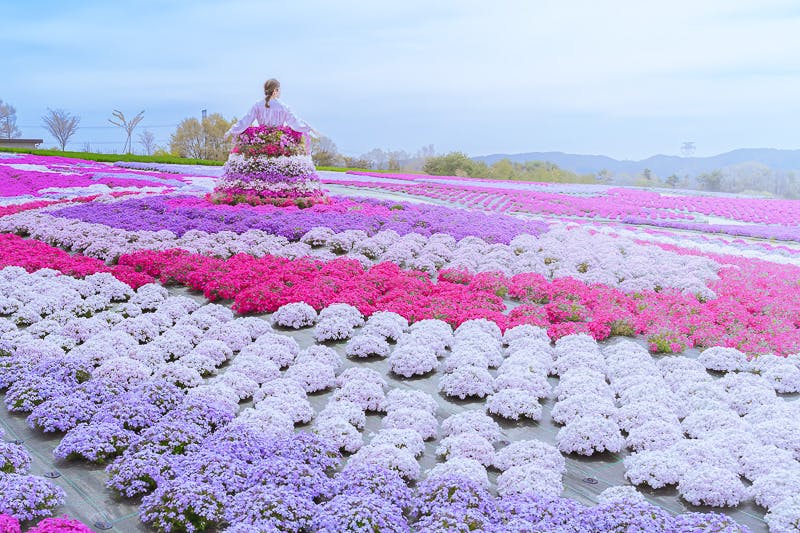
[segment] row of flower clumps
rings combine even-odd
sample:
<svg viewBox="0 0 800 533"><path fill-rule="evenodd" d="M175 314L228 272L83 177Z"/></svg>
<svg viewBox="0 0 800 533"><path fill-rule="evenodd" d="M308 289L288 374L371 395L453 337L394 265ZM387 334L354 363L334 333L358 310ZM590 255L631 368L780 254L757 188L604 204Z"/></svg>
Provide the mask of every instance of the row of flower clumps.
<svg viewBox="0 0 800 533"><path fill-rule="evenodd" d="M97 223L91 223L53 216L46 211L4 218L0 223L0 229L29 236L70 250L101 259L111 264L124 254L136 251L176 248L218 257L229 257L239 252L258 256L267 254L294 258L308 256L329 260L344 255L365 265L389 261L406 268L425 271L433 275L444 269L466 270L472 273L499 272L509 276L520 273L538 273L550 279L572 277L588 283L601 283L628 291L654 290L672 288L707 298L715 296L705 287L708 281L717 279L718 264L711 260L662 250L658 247L637 245L632 240L616 238L579 229L554 229L538 237L526 234L516 235L508 245L500 243L490 244L475 235L457 240L452 236L438 232L427 237L415 232L402 235L393 230L382 230L371 235L362 230L345 230L337 233L331 228L319 226L310 228L296 242L260 229L249 229L242 233L190 230L178 237L170 230L148 231L131 231Z"/></svg>
<svg viewBox="0 0 800 533"><path fill-rule="evenodd" d="M343 531L365 521L386 531L406 531L414 520L416 530L435 531L466 516L486 530L523 530L538 524L578 531L603 531L612 520L619 528L637 523L641 508L652 509L657 527L717 523L731 531L745 530L718 515L688 515L676 518L638 500L589 510L559 497L564 461L554 448L534 441L511 444L492 456L491 464L503 472L498 480L499 500L489 494L485 466L468 456L476 448L471 441L496 443L501 439L499 426L484 414L469 412L453 415L442 423L443 440L437 452L448 460L432 469L413 495L404 483L421 477L416 458L430 429L419 423L418 412L436 413L434 398L411 391L383 391L385 385L375 372L355 367L321 385L338 387L313 427L315 434L293 434L295 424L310 420L305 394L319 389L318 375L332 376L338 357L330 348L319 347L302 353L291 339L270 332L268 323L260 319L234 319L228 310L214 305L199 307L187 298L167 296L162 289L150 285L133 294L109 277L95 276L88 280L72 280L43 271L33 275L8 269L2 271L7 281L26 287L30 298L58 292L65 304L98 297L111 301L129 298L118 313L102 311L94 316L44 324L39 322L22 331L4 326L4 340L13 348L5 378L15 378L5 397L8 409L30 413L29 423L45 431L67 431L55 452L55 456L109 463L109 487L127 497L144 494L140 517L158 530L201 530L213 524L228 523L232 532L271 525L290 530ZM346 424L363 426L364 411L388 411L381 430L367 446L348 448L348 440L332 440ZM379 315L363 328L401 335L406 325L395 315ZM317 323L354 321L353 309L343 305L321 314ZM454 342L497 330L485 322L473 322L452 337ZM540 342L542 335L529 327L507 335L508 343ZM421 322L416 327L418 339L446 333L441 322ZM214 373L220 359L232 357L238 353L223 374L206 384L198 375ZM340 448L356 452L341 473L332 476ZM257 405L237 413L237 401L252 396ZM550 514L565 505L570 517ZM58 344L67 345L77 343L65 356ZM514 501L510 513L497 506ZM63 282L71 290L54 291ZM551 495L532 496L531 490ZM620 516L620 508L632 510Z"/></svg>
<svg viewBox="0 0 800 533"><path fill-rule="evenodd" d="M474 317L489 317L503 328L525 323L546 327L552 338L584 331L601 340L611 335L647 334L654 351L674 353L691 346L728 345L753 353L793 353L800 349L800 341L791 310L800 307L800 296L791 289L797 268L754 260L713 256L715 260L733 266L721 269L718 281L711 281L709 289L717 298L707 302L692 295L666 290L630 294L598 284L590 285L568 277L550 281L539 274L518 274L509 279L498 273L471 274L461 271L440 270L438 284L386 263L365 270L359 262L338 259L325 263L302 259L291 261L268 256L258 259L240 254L226 261L180 251L142 252L123 257L118 265L109 268L96 260L77 254L69 254L40 242L10 235L0 236L4 265L19 265L31 270L47 266L75 276L107 271L135 288L159 276L164 282L177 281L204 292L209 299L236 297L239 312L270 311L291 301L307 301L318 308L343 298L367 314L379 310L392 310L410 319L441 317L455 325ZM497 297L508 295L524 304L503 315L504 304ZM249 270L256 267L265 271L263 280L256 283ZM427 295L410 303L399 287L406 292ZM342 293L341 287L354 288L350 293ZM786 310L780 313L769 311L777 308ZM372 278L373 285L361 283ZM448 306L447 301L460 304Z"/></svg>

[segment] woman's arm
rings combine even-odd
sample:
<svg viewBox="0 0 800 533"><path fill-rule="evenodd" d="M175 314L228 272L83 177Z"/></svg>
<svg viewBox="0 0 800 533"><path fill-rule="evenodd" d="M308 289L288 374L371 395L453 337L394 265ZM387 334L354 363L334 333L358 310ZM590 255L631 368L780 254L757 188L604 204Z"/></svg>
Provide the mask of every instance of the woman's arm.
<svg viewBox="0 0 800 533"><path fill-rule="evenodd" d="M289 107L283 104L284 112L284 123L296 131L307 134L311 133L316 136L316 130L305 121L294 114Z"/></svg>
<svg viewBox="0 0 800 533"><path fill-rule="evenodd" d="M253 105L247 114L234 124L228 131L225 135L225 137L233 136L237 135L243 131L252 124L257 117L256 108L257 104Z"/></svg>

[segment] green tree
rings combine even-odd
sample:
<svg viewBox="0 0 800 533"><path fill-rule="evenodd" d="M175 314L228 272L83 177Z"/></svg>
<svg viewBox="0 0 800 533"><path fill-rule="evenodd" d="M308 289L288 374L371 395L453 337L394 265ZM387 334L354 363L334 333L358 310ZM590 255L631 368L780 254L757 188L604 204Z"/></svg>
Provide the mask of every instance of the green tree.
<svg viewBox="0 0 800 533"><path fill-rule="evenodd" d="M318 166L336 166L341 160L336 144L329 137L323 136L316 138L311 138L309 146L314 164Z"/></svg>
<svg viewBox="0 0 800 533"><path fill-rule="evenodd" d="M362 158L352 157L347 156L343 156L344 167L348 168L371 169L372 167L372 162L366 159Z"/></svg>
<svg viewBox="0 0 800 533"><path fill-rule="evenodd" d="M722 171L716 170L712 172L700 174L697 178L698 183L702 185L705 190L714 191L720 191L721 189L723 176Z"/></svg>
<svg viewBox="0 0 800 533"><path fill-rule="evenodd" d="M673 173L669 176L665 178L665 180L666 184L670 186L671 188L675 188L677 185L680 179L677 175Z"/></svg>
<svg viewBox="0 0 800 533"><path fill-rule="evenodd" d="M613 173L606 169L601 169L597 174L597 180L602 183L607 184L611 183L613 179Z"/></svg>
<svg viewBox="0 0 800 533"><path fill-rule="evenodd" d="M473 177L488 177L488 169L485 164L476 162L467 155L461 152L451 152L446 155L431 157L426 160L422 170L428 174L435 175L464 176Z"/></svg>
<svg viewBox="0 0 800 533"><path fill-rule="evenodd" d="M230 149L230 142L224 139L225 134L230 128L233 122L226 120L220 113L214 113L201 120L191 117L183 120L171 136L169 146L171 154L182 157L217 160L226 160Z"/></svg>

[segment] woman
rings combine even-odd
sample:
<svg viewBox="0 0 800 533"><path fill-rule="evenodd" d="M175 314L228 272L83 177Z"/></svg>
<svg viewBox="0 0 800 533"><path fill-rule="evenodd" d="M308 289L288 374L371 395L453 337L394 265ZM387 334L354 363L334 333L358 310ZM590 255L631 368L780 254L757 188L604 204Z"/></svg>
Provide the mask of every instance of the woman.
<svg viewBox="0 0 800 533"><path fill-rule="evenodd" d="M236 136L257 121L260 126L289 126L294 130L306 134L311 133L314 137L318 137L319 133L304 121L293 114L289 107L278 100L282 94L279 81L273 78L266 81L264 85L265 100L260 100L253 105L246 115L230 128L225 137L227 138Z"/></svg>
<svg viewBox="0 0 800 533"><path fill-rule="evenodd" d="M280 84L276 79L270 79L264 84L265 99L256 103L247 114L226 133L226 137L232 137L235 142L223 169L223 174L210 198L217 203L262 205L269 204L280 206L294 205L304 207L328 201L323 191L305 138L308 133L316 135L316 130L293 114L290 109L277 99L280 95ZM259 126L250 126L255 120Z"/></svg>

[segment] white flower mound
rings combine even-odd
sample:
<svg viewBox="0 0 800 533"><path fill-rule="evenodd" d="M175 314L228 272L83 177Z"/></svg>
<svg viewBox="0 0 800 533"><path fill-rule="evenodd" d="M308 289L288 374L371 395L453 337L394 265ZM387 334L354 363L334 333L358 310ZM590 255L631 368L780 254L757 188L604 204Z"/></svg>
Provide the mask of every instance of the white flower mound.
<svg viewBox="0 0 800 533"><path fill-rule="evenodd" d="M626 470L625 476L633 485L647 485L654 489L658 489L670 485L675 485L679 482L682 469L681 461L676 455L668 451L658 450L635 453L625 458L624 465Z"/></svg>
<svg viewBox="0 0 800 533"><path fill-rule="evenodd" d="M453 397L457 397L462 400L468 397L478 397L482 398L494 392L494 381L489 371L484 368L472 366L464 366L456 369L452 372L441 377L439 381L439 390L448 396Z"/></svg>
<svg viewBox="0 0 800 533"><path fill-rule="evenodd" d="M771 533L796 533L800 532L800 495L796 495L784 500L770 509L765 518Z"/></svg>
<svg viewBox="0 0 800 533"><path fill-rule="evenodd" d="M562 477L560 473L545 468L536 464L530 464L511 467L497 477L497 491L500 496L508 496L516 494L533 493L557 498L563 490Z"/></svg>
<svg viewBox="0 0 800 533"><path fill-rule="evenodd" d="M612 486L602 491L598 496L598 504L602 505L618 501L629 502L633 501L640 502L645 502L644 495L631 486Z"/></svg>
<svg viewBox="0 0 800 533"><path fill-rule="evenodd" d="M478 434L472 433L464 433L443 438L439 446L436 450L436 454L443 457L446 460L457 457L476 460L484 466L492 466L495 456L495 451L492 443Z"/></svg>
<svg viewBox="0 0 800 533"><path fill-rule="evenodd" d="M322 437L336 444L338 448L350 453L354 453L361 449L363 445L363 436L356 428L343 418L334 416L317 419L312 431Z"/></svg>
<svg viewBox="0 0 800 533"><path fill-rule="evenodd" d="M565 459L558 449L546 443L536 440L525 440L512 443L495 453L494 467L499 470L504 471L515 466L520 466L528 464L536 464L546 469L563 474L566 470Z"/></svg>
<svg viewBox="0 0 800 533"><path fill-rule="evenodd" d="M682 475L678 485L678 491L685 500L696 506L705 505L717 507L734 507L749 496L748 491L739 478L737 474L726 469L713 466L700 466L686 472Z"/></svg>
<svg viewBox="0 0 800 533"><path fill-rule="evenodd" d="M748 362L746 354L734 348L718 347L708 348L701 353L698 359L699 362L704 365L706 369L723 372L730 372L747 370Z"/></svg>
<svg viewBox="0 0 800 533"><path fill-rule="evenodd" d="M617 425L611 420L598 416L587 416L574 419L558 431L557 438L558 449L563 453L577 453L583 455L590 455L606 451L614 453L618 452L624 447L624 440Z"/></svg>
<svg viewBox="0 0 800 533"><path fill-rule="evenodd" d="M488 413L512 420L518 420L522 417L537 421L541 419L542 411L542 406L537 402L536 397L531 395L529 392L521 389L504 389L488 397L486 401L486 408Z"/></svg>
<svg viewBox="0 0 800 533"><path fill-rule="evenodd" d="M467 411L452 415L443 421L442 426L442 432L444 437L466 433L477 433L493 443L500 441L502 438L501 428L492 418L479 411Z"/></svg>
<svg viewBox="0 0 800 533"><path fill-rule="evenodd" d="M418 375L424 375L434 370L438 365L438 360L435 351L428 346L420 344L407 344L402 346L397 347L388 358L390 370L397 375L407 378Z"/></svg>
<svg viewBox="0 0 800 533"><path fill-rule="evenodd" d="M671 446L683 438L683 432L679 424L657 420L651 420L641 425L631 429L626 439L626 446L633 451L652 450L665 449Z"/></svg>
<svg viewBox="0 0 800 533"><path fill-rule="evenodd" d="M459 475L470 479L478 483L485 488L489 488L489 482L486 468L479 462L473 459L455 457L443 463L438 464L428 471L426 475L427 479L433 479L437 477L451 475Z"/></svg>
<svg viewBox="0 0 800 533"><path fill-rule="evenodd" d="M800 468L782 469L770 472L756 478L753 482L751 489L755 502L759 505L765 508L770 509L784 500L796 494L800 493Z"/></svg>
<svg viewBox="0 0 800 533"><path fill-rule="evenodd" d="M569 397L562 401L556 402L551 410L551 416L554 422L561 424L568 424L577 419L587 417L613 417L616 413L616 407L610 397L599 396L595 394L589 394Z"/></svg>
<svg viewBox="0 0 800 533"><path fill-rule="evenodd" d="M314 325L317 320L317 312L313 307L304 302L297 302L283 305L276 310L272 315L272 320L273 324L280 326L294 329L298 329Z"/></svg>
<svg viewBox="0 0 800 533"><path fill-rule="evenodd" d="M389 445L407 451L416 457L422 456L425 451L425 445L423 440L419 433L411 429L382 429L371 439L370 446Z"/></svg>
<svg viewBox="0 0 800 533"><path fill-rule="evenodd" d="M423 440L431 440L436 438L438 434L438 422L435 416L428 411L422 409L412 408L399 408L389 411L382 421L382 427L392 429L410 429L415 431L420 435Z"/></svg>
<svg viewBox="0 0 800 533"><path fill-rule="evenodd" d="M384 337L377 335L367 334L354 337L345 345L345 352L347 356L359 358L378 357L387 357L391 350L390 346Z"/></svg>

